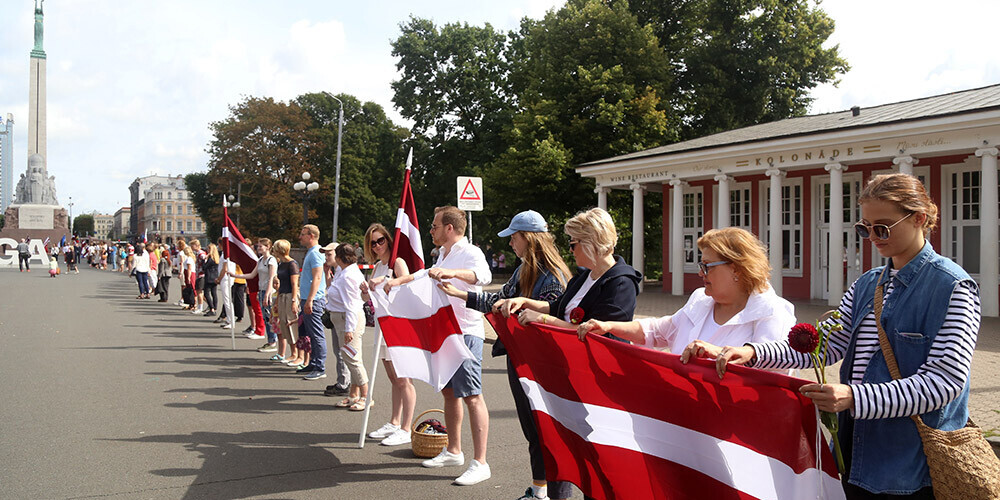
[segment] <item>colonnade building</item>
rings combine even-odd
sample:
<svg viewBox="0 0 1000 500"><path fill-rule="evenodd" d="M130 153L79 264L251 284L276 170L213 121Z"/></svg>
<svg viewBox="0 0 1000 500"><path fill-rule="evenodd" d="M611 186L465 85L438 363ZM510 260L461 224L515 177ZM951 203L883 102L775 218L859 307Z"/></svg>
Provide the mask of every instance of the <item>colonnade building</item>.
<svg viewBox="0 0 1000 500"><path fill-rule="evenodd" d="M643 196L648 191L663 193L663 290L676 295L686 294L701 286L697 263L701 259L695 241L708 229L735 226L749 230L767 244L772 271L772 285L777 293L791 300L823 299L836 306L844 292L861 273L885 262L869 243L858 238L852 225L862 218L857 200L864 184L874 175L896 171L917 175L940 210L939 226L928 238L936 251L963 266L980 285L983 315L1000 315L1000 237L997 155L1000 142L1000 84L936 96L840 112L798 117L747 127L581 165L576 171L596 181L598 205L606 208L608 191L623 188L633 192L633 266L643 271Z"/></svg>

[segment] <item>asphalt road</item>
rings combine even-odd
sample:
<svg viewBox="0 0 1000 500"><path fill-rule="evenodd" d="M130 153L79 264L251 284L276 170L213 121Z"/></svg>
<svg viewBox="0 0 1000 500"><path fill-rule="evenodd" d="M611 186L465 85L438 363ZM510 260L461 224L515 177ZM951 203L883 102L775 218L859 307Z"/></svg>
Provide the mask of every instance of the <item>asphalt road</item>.
<svg viewBox="0 0 1000 500"><path fill-rule="evenodd" d="M309 382L254 350L261 342L237 337L237 351L232 350L229 334L206 319L151 300L135 301L136 283L121 274L81 268L81 274L50 279L44 270L27 273L0 269L0 499L81 499L85 498L188 499L265 498L269 499L358 498L370 499L517 498L530 482L526 445L520 431L506 379L504 358L484 357L484 394L491 414L488 459L494 477L476 486L462 487L450 484L465 468L424 469L407 446L387 448L370 439L362 450L357 446L362 414L333 407L336 400L321 395L330 378ZM384 373L376 380L370 431L388 420L390 406ZM442 406L441 396L425 384L417 381L417 412ZM463 431L466 460L471 460L471 434L466 420ZM374 334L365 336L365 360L370 364ZM171 301L180 298L175 279Z"/></svg>

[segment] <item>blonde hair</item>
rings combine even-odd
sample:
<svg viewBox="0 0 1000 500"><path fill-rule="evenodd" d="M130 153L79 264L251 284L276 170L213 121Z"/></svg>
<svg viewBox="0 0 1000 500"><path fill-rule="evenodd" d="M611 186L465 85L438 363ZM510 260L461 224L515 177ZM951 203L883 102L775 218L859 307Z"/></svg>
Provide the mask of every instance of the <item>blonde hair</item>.
<svg viewBox="0 0 1000 500"><path fill-rule="evenodd" d="M196 239L192 239L189 244L188 246L189 246L196 250L200 250L201 249L201 245L200 240Z"/></svg>
<svg viewBox="0 0 1000 500"><path fill-rule="evenodd" d="M857 203L862 204L867 201L876 200L892 203L905 213L922 213L926 215L923 227L925 238L936 228L939 210L927 193L923 184L916 176L900 173L878 175L872 177L863 190Z"/></svg>
<svg viewBox="0 0 1000 500"><path fill-rule="evenodd" d="M536 282L544 270L552 273L564 288L565 288L570 271L556 248L553 235L547 232L535 232L519 231L527 243L527 247L523 257L518 286L521 296L531 298Z"/></svg>
<svg viewBox="0 0 1000 500"><path fill-rule="evenodd" d="M467 224L466 219L466 213L454 206L443 206L435 208L434 213L436 217L439 213L441 216L441 221L442 225L452 225L456 234L464 236Z"/></svg>
<svg viewBox="0 0 1000 500"><path fill-rule="evenodd" d="M283 261L289 256L290 248L290 244L288 240L280 239L275 241L272 247L272 251L276 258Z"/></svg>
<svg viewBox="0 0 1000 500"><path fill-rule="evenodd" d="M771 269L765 247L762 242L751 233L743 229L730 227L710 230L697 240L697 247L703 251L709 249L718 254L722 260L730 262L734 267L741 287L745 293L762 292L767 291Z"/></svg>
<svg viewBox="0 0 1000 500"><path fill-rule="evenodd" d="M190 246L186 246L183 250L183 252L186 256L194 258L194 253L191 247Z"/></svg>
<svg viewBox="0 0 1000 500"><path fill-rule="evenodd" d="M318 226L311 224L307 224L303 226L304 231L305 230L314 237L319 238L320 234L320 230L319 230Z"/></svg>
<svg viewBox="0 0 1000 500"><path fill-rule="evenodd" d="M596 260L602 257L612 254L617 243L618 238L613 219L608 212L600 208L594 208L589 210L579 212L565 223L564 228L565 233L577 241L581 245L585 255L592 260Z"/></svg>
<svg viewBox="0 0 1000 500"><path fill-rule="evenodd" d="M382 233L386 238L386 246L391 249L393 242L393 237L381 223L373 223L368 228L364 236L364 245L363 249L366 261L369 263L375 263L378 257L372 249L371 244L373 240L378 239L373 237L374 233L377 231ZM386 263L391 268L393 267L393 263Z"/></svg>
<svg viewBox="0 0 1000 500"><path fill-rule="evenodd" d="M218 249L217 245L211 242L208 247L208 256L214 263L218 264L220 260Z"/></svg>

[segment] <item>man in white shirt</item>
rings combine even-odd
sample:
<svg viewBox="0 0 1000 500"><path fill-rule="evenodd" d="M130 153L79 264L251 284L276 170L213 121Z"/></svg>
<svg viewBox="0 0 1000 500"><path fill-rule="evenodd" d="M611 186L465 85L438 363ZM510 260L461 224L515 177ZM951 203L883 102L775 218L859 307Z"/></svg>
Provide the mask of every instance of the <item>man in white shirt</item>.
<svg viewBox="0 0 1000 500"><path fill-rule="evenodd" d="M474 456L469 468L455 482L460 485L473 485L490 478L491 472L486 460L486 452L489 421L488 409L482 394L481 369L484 334L482 313L465 307L465 301L452 297L448 297L462 331L464 341L476 358L465 361L442 391L444 399L446 425L448 434L448 447L437 456L423 462L423 466L432 468L465 464L461 448L462 404L463 400L469 413L473 440ZM435 215L430 231L434 245L441 248L435 266L426 272L429 277L439 281L447 281L461 290L476 294L492 281L491 272L483 252L464 237L466 226L466 213L453 206L435 208ZM387 288L411 281L421 276L422 271L412 275L387 281Z"/></svg>

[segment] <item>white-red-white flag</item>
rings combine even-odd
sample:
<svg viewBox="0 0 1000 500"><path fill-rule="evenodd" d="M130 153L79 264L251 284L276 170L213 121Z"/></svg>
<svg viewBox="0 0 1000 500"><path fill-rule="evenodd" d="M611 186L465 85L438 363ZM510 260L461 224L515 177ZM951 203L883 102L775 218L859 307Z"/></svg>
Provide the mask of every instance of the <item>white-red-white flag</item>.
<svg viewBox="0 0 1000 500"><path fill-rule="evenodd" d="M403 188L395 225L393 248L389 265L390 269L397 258L402 258L407 265L411 273L424 269L423 255L415 204L410 181L412 158L412 147L408 155Z"/></svg>
<svg viewBox="0 0 1000 500"><path fill-rule="evenodd" d="M798 387L810 382L778 374L744 367L730 367L722 381L716 375L714 362L698 359L684 366L676 355L635 346L591 334L581 343L573 331L535 324L520 326L515 319L489 314L489 318L505 347L529 400L543 447L547 479L574 482L586 495L599 499L658 499L663 498L792 500L845 498L831 451L818 439L817 412L810 401L799 394ZM822 458L822 465L817 467L817 452Z"/></svg>
<svg viewBox="0 0 1000 500"><path fill-rule="evenodd" d="M475 359L465 342L459 323L446 294L437 287L437 282L427 276L427 272L418 272L412 282L393 288L388 295L381 287L371 294L375 308L376 317L387 346L387 352L398 377L417 379L426 382L439 391L448 383L465 359Z"/></svg>
<svg viewBox="0 0 1000 500"><path fill-rule="evenodd" d="M222 236L225 240L222 250L226 258L232 261L239 266L244 273L248 273L252 271L257 264L258 258L252 247L248 244L239 231L235 224L228 216L228 210L224 203L224 226L222 232ZM259 289L257 279L246 280L248 293L255 297Z"/></svg>

